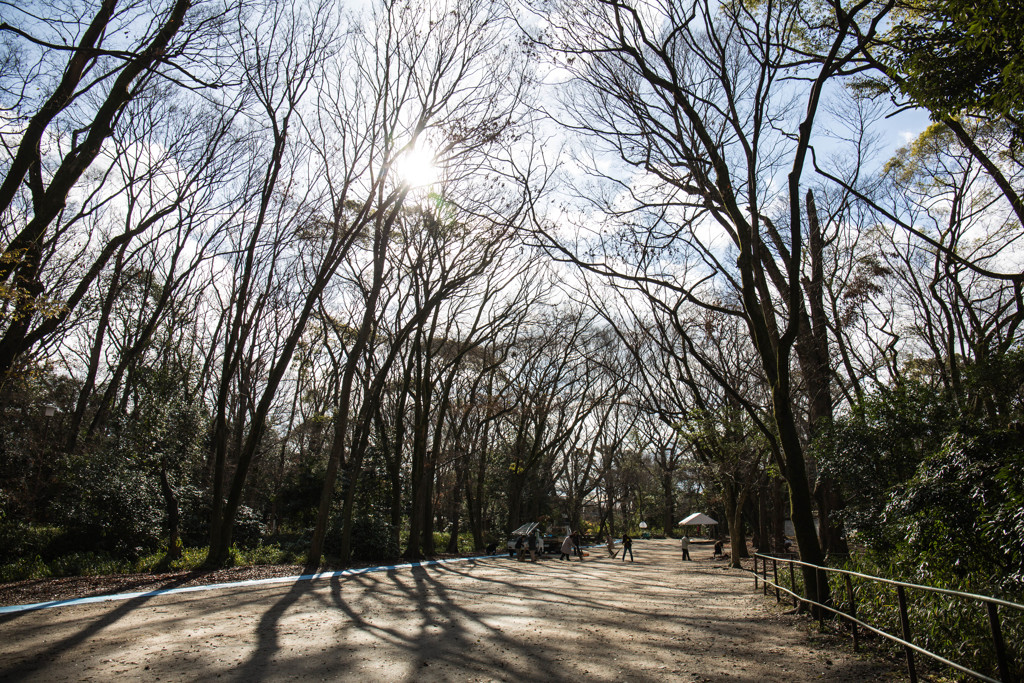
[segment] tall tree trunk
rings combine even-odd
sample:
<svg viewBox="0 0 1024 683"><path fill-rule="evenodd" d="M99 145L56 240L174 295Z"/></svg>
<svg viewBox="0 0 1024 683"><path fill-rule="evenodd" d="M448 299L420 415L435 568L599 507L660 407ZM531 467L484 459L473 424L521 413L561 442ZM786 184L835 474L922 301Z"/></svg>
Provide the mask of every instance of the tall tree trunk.
<svg viewBox="0 0 1024 683"><path fill-rule="evenodd" d="M410 482L411 510L409 525L409 535L404 555L409 559L422 559L423 537L425 533L425 515L428 508L426 498L428 494L426 482L427 475L428 443L427 434L431 395L431 388L429 382L429 368L424 367L425 363L423 347L423 330L418 330L411 352L416 356L415 389L413 400L413 425L412 458L409 478Z"/></svg>
<svg viewBox="0 0 1024 683"><path fill-rule="evenodd" d="M770 546L769 491L767 480L767 476L763 472L758 483L756 502L757 524L755 528L755 535L753 541L754 547L761 552L767 550Z"/></svg>
<svg viewBox="0 0 1024 683"><path fill-rule="evenodd" d="M451 494L451 511L450 516L451 532L447 548L448 553L455 554L459 553L458 540L460 529L463 502L462 495L465 490L468 479L468 464L459 459L456 463L457 472L456 477L456 483Z"/></svg>
<svg viewBox="0 0 1024 683"><path fill-rule="evenodd" d="M164 499L167 518L168 542L168 552L160 563L168 565L173 561L179 559L182 553L182 546L180 538L180 517L178 499L169 481L166 459L162 457L160 467L160 484Z"/></svg>
<svg viewBox="0 0 1024 683"><path fill-rule="evenodd" d="M424 482L425 484L424 507L422 511L423 521L423 541L422 546L424 555L430 557L436 554L434 535L435 528L434 519L434 497L436 481L436 455L429 452L425 470Z"/></svg>
<svg viewBox="0 0 1024 683"><path fill-rule="evenodd" d="M476 462L476 472L473 480L467 482L467 502L474 541L477 550L483 550L486 546L484 531L484 488L486 477L487 456L489 449L490 419L487 419L484 424L482 437ZM492 395L493 384L489 384L488 397Z"/></svg>
<svg viewBox="0 0 1024 683"><path fill-rule="evenodd" d="M664 508L663 521L663 531L666 537L671 538L675 523L675 496L674 477L672 472L667 471L662 473L661 482Z"/></svg>
<svg viewBox="0 0 1024 683"><path fill-rule="evenodd" d="M807 190L806 197L809 233L808 242L811 276L802 280L811 316L800 327L797 351L809 396L808 432L811 443L825 429L829 427L833 420L832 375L829 357L828 322L824 302L824 238L812 190ZM813 489L819 512L819 543L826 554L848 554L848 549L841 523L833 519L835 511L842 504L837 491L830 481L819 475Z"/></svg>
<svg viewBox="0 0 1024 683"><path fill-rule="evenodd" d="M747 491L746 487L730 482L725 487L726 516L728 521L730 544L731 564L732 568L741 568L741 559L749 556L746 545L746 539L743 516L743 509L746 503Z"/></svg>

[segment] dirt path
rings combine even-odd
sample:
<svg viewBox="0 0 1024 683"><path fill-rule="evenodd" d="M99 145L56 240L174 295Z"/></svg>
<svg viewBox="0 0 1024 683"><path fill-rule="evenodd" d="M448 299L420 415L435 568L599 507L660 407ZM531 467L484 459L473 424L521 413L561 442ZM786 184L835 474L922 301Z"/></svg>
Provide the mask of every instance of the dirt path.
<svg viewBox="0 0 1024 683"><path fill-rule="evenodd" d="M582 563L546 559L537 563L517 563L505 557L279 585L225 589L65 607L0 616L0 680L188 680L533 681L576 680L619 681L894 681L902 678L892 665L862 660L845 648L825 650L814 647L796 618L769 613L748 576L709 562L709 548L697 547L693 564L679 562L675 541L637 541L634 563L614 561L595 551Z"/></svg>

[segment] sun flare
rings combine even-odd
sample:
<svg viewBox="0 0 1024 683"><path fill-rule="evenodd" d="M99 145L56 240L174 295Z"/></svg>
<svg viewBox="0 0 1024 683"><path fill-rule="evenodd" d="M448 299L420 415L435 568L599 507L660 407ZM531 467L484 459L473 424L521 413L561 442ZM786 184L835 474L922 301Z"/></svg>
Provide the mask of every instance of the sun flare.
<svg viewBox="0 0 1024 683"><path fill-rule="evenodd" d="M440 170L436 167L434 150L425 144L419 144L413 148L405 152L398 160L396 164L396 171L401 182L411 188L418 188L429 187L437 182Z"/></svg>

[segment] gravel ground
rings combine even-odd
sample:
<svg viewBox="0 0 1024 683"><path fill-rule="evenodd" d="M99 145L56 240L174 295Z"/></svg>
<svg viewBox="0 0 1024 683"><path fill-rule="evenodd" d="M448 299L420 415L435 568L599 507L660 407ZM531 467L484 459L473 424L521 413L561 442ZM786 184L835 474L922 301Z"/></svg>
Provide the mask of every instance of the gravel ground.
<svg viewBox="0 0 1024 683"><path fill-rule="evenodd" d="M613 560L596 550L581 563L548 558L536 563L518 563L506 557L399 569L304 582L232 588L55 608L0 616L0 680L44 681L126 679L162 681L256 680L467 681L577 680L618 681L893 681L905 678L894 664L853 654L847 641L814 636L807 619L780 613L755 590L750 576L710 560L710 546L694 548L695 563L680 563L676 541L636 541L634 563ZM117 590L134 591L192 583L248 579L253 570L232 570L225 573L146 578L152 585L130 576ZM50 595L41 585L0 590L0 602L11 605L10 596L34 595L21 603L70 596L76 591L110 592L115 587L94 579L95 587L67 582ZM256 569L267 575L296 574L295 568Z"/></svg>

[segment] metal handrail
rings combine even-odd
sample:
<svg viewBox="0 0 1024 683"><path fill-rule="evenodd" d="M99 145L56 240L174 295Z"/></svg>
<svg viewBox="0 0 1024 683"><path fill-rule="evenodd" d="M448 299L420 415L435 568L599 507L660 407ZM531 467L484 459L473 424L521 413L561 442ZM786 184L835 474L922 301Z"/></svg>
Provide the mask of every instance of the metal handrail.
<svg viewBox="0 0 1024 683"><path fill-rule="evenodd" d="M1000 605L1024 611L1024 605L989 596L969 593L953 590L915 584L860 573L848 570L811 564L795 559L759 553L755 553L755 557L790 562L796 565L805 566L830 572L854 576L892 585L961 597Z"/></svg>
<svg viewBox="0 0 1024 683"><path fill-rule="evenodd" d="M753 574L756 588L759 580L763 582L766 594L769 584L775 589L777 600L781 600L780 591L792 596L795 601L803 602L834 614L850 622L853 630L854 650L858 649L856 625L860 626L902 646L906 652L909 675L912 682L917 680L912 652L917 652L943 664L988 683L1015 683L1006 655L996 610L997 605L1024 611L1024 605L992 597L888 579L837 568L821 566L791 558L755 553ZM979 601L986 604L1000 671L1001 680L992 678L916 645L909 641L909 626L903 588L909 588ZM904 637L900 638L856 618L850 576L895 586L898 594ZM801 596L778 583L778 565L780 561L789 563L792 578L793 565L798 565L818 571L846 575L851 613L847 613L835 608ZM773 581L767 578L767 560L773 562ZM762 576L757 573L757 559L762 559Z"/></svg>

